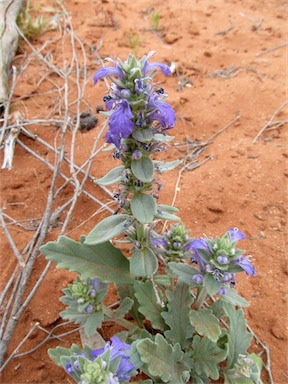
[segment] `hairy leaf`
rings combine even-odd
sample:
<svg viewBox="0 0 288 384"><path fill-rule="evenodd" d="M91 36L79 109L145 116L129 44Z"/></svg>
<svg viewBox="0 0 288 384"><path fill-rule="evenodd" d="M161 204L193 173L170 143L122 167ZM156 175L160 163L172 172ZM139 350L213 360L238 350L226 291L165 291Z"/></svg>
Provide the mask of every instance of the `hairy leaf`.
<svg viewBox="0 0 288 384"><path fill-rule="evenodd" d="M221 287L221 283L217 282L212 274L206 274L203 281L203 285L205 286L207 291L210 296L217 294Z"/></svg>
<svg viewBox="0 0 288 384"><path fill-rule="evenodd" d="M122 254L120 250L116 248L109 242L104 243L94 246L79 243L64 236L61 236L57 242L49 242L40 248L41 251L49 261L50 260L57 262L57 268L79 273L83 279L88 278L98 279L103 282L110 283L124 283L129 284L134 283L134 279L130 276L128 259Z"/></svg>
<svg viewBox="0 0 288 384"><path fill-rule="evenodd" d="M149 157L143 156L140 159L136 160L132 159L131 164L131 168L132 172L137 179L145 183L149 183L153 180L154 172L154 166L153 162Z"/></svg>
<svg viewBox="0 0 288 384"><path fill-rule="evenodd" d="M131 309L133 307L134 301L129 297L125 297L120 303L119 307L114 311L114 318L116 319L120 319L124 317Z"/></svg>
<svg viewBox="0 0 288 384"><path fill-rule="evenodd" d="M230 303L235 306L244 307L249 307L250 304L242 297L239 295L237 293L234 288L225 287L227 294L224 295L220 297L220 300L226 302Z"/></svg>
<svg viewBox="0 0 288 384"><path fill-rule="evenodd" d="M179 280L180 281L190 286L191 287L198 287L198 285L192 280L193 276L199 274L199 270L189 265L182 263L171 262L167 264L169 268L173 273L173 274L177 276Z"/></svg>
<svg viewBox="0 0 288 384"><path fill-rule="evenodd" d="M115 168L110 171L103 177L94 181L95 184L107 186L121 181L122 179L122 174L125 168L124 166L120 166Z"/></svg>
<svg viewBox="0 0 288 384"><path fill-rule="evenodd" d="M169 338L173 343L177 342L184 348L191 342L194 330L189 320L190 307L193 301L193 300L189 292L189 287L185 284L179 282L173 292L169 291L166 291L166 294L169 301L167 305L168 310L161 314L170 329L165 332L165 337Z"/></svg>
<svg viewBox="0 0 288 384"><path fill-rule="evenodd" d="M153 275L157 272L158 266L158 262L156 257L153 251L149 248L144 248L134 252L130 259L130 271L132 276L137 277L144 277Z"/></svg>
<svg viewBox="0 0 288 384"><path fill-rule="evenodd" d="M192 325L194 326L196 330L201 336L205 336L211 340L212 341L216 342L219 338L221 334L221 329L218 323L218 321L217 317L213 315L213 311L210 309L201 309L197 310L191 310L189 317Z"/></svg>
<svg viewBox="0 0 288 384"><path fill-rule="evenodd" d="M142 143L150 142L153 138L153 134L151 130L149 129L134 129L132 133L132 137L136 140Z"/></svg>
<svg viewBox="0 0 288 384"><path fill-rule="evenodd" d="M141 223L143 224L150 223L153 221L154 216L156 213L156 203L154 199L151 195L143 194L135 194L131 201L130 205L133 216Z"/></svg>
<svg viewBox="0 0 288 384"><path fill-rule="evenodd" d="M98 244L103 243L117 236L127 230L127 229L131 223L131 216L124 214L119 214L117 215L112 215L107 217L97 224L93 230L89 233L84 242L88 245L94 245Z"/></svg>
<svg viewBox="0 0 288 384"><path fill-rule="evenodd" d="M174 169L182 162L179 160L174 160L176 161L169 162L165 162L155 161L155 165L156 165L160 172L161 173L169 171Z"/></svg>
<svg viewBox="0 0 288 384"><path fill-rule="evenodd" d="M227 361L228 359L228 367L232 367L235 363L239 355L241 354L245 355L252 339L252 334L248 333L246 330L247 325L245 320L243 311L241 309L237 310L231 305L225 302L224 310L229 319L229 326L228 341L229 351Z"/></svg>
<svg viewBox="0 0 288 384"><path fill-rule="evenodd" d="M159 304L157 302L154 290L151 281L147 281L145 282L137 282L134 287L135 287L135 295L140 305L139 310L152 324L153 328L163 330L168 329L161 315L162 310L163 312L163 307Z"/></svg>
<svg viewBox="0 0 288 384"><path fill-rule="evenodd" d="M182 361L183 353L179 344L177 344L174 346L170 345L161 334L157 334L155 338L155 342L149 339L145 339L140 341L135 345L140 355L141 359L147 366L148 370L150 374L161 379L165 383L176 384L180 384L185 382L182 375L185 374L185 368L181 361Z"/></svg>
<svg viewBox="0 0 288 384"><path fill-rule="evenodd" d="M214 380L218 380L219 378L218 363L222 362L226 358L227 350L219 348L216 343L213 342L206 337L202 338L199 336L195 336L193 339L193 347L194 351L192 357L195 362L195 369L199 376L204 373L209 377Z"/></svg>

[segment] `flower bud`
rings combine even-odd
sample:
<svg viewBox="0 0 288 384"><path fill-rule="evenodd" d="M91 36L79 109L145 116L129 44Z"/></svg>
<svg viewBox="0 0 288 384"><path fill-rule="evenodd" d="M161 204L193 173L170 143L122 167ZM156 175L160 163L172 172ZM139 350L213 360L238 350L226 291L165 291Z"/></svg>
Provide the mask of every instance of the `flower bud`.
<svg viewBox="0 0 288 384"><path fill-rule="evenodd" d="M137 150L135 151L134 151L132 155L132 159L137 160L138 160L142 157L142 153L138 150Z"/></svg>
<svg viewBox="0 0 288 384"><path fill-rule="evenodd" d="M199 274L198 275L194 275L192 279L193 279L196 284L202 284L203 280L203 276Z"/></svg>
<svg viewBox="0 0 288 384"><path fill-rule="evenodd" d="M93 306L90 304L85 308L84 312L85 311L87 313L92 313L94 310Z"/></svg>
<svg viewBox="0 0 288 384"><path fill-rule="evenodd" d="M174 248L179 249L180 249L182 245L181 242L174 242L173 245Z"/></svg>
<svg viewBox="0 0 288 384"><path fill-rule="evenodd" d="M218 292L218 296L219 295L223 296L227 294L227 291L225 287L223 285Z"/></svg>
<svg viewBox="0 0 288 384"><path fill-rule="evenodd" d="M220 264L227 264L229 261L227 257L223 255L222 256L218 256L217 259L217 260L219 263Z"/></svg>

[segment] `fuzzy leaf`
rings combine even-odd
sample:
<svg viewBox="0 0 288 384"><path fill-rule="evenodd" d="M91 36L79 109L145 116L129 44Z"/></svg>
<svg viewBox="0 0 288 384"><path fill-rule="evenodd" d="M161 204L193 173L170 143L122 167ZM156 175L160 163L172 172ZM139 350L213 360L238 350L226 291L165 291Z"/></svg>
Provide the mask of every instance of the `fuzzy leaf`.
<svg viewBox="0 0 288 384"><path fill-rule="evenodd" d="M171 262L167 264L169 268L173 273L173 274L177 276L179 280L180 281L190 286L191 287L195 287L199 286L192 280L193 276L199 274L199 270L189 265L182 263Z"/></svg>
<svg viewBox="0 0 288 384"><path fill-rule="evenodd" d="M130 311L133 306L134 302L131 298L127 297L125 297L120 303L119 307L114 311L114 317L112 317L116 319L120 319L122 318Z"/></svg>
<svg viewBox="0 0 288 384"><path fill-rule="evenodd" d="M162 173L175 169L181 162L180 160L174 160L176 161L169 162L165 162L155 161L155 164L159 171Z"/></svg>
<svg viewBox="0 0 288 384"><path fill-rule="evenodd" d="M177 207L167 205L159 204L157 204L157 211L169 213L176 213L180 211L176 208Z"/></svg>
<svg viewBox="0 0 288 384"><path fill-rule="evenodd" d="M153 251L149 248L144 248L134 252L130 259L130 271L132 276L137 277L145 277L153 275L157 272L158 266L158 262L156 257Z"/></svg>
<svg viewBox="0 0 288 384"><path fill-rule="evenodd" d="M221 287L221 283L217 282L212 274L206 274L203 280L203 285L205 286L207 291L210 296L217 294Z"/></svg>
<svg viewBox="0 0 288 384"><path fill-rule="evenodd" d="M227 359L228 361L228 367L232 367L237 360L239 355L241 354L245 355L252 339L252 334L246 332L246 322L244 318L244 312L240 309L235 311L234 307L228 303L224 305L224 310L226 314L229 318L229 324L228 343L229 351Z"/></svg>
<svg viewBox="0 0 288 384"><path fill-rule="evenodd" d="M149 157L143 156L140 159L136 160L132 159L131 164L131 168L132 172L137 179L145 183L149 183L153 180L154 172L154 166L153 162Z"/></svg>
<svg viewBox="0 0 288 384"><path fill-rule="evenodd" d="M164 383L177 384L184 383L186 382L182 379L182 375L185 370L184 366L181 362L183 355L179 343L174 346L170 345L161 334L157 334L155 338L155 342L149 339L145 339L140 341L135 345L140 355L141 359L147 366L149 372L152 376L159 377Z"/></svg>
<svg viewBox="0 0 288 384"><path fill-rule="evenodd" d="M154 199L151 195L143 194L135 194L131 201L130 205L133 216L141 223L143 224L150 223L153 221L154 216L156 213L156 203Z"/></svg>
<svg viewBox="0 0 288 384"><path fill-rule="evenodd" d="M225 287L227 294L224 295L220 297L220 300L226 302L227 302L235 306L244 307L249 307L250 304L242 297L239 295L237 293L234 288Z"/></svg>
<svg viewBox="0 0 288 384"><path fill-rule="evenodd" d="M161 134L154 134L153 139L154 142L158 142L165 143L170 142L174 140L174 137L173 136L169 136Z"/></svg>
<svg viewBox="0 0 288 384"><path fill-rule="evenodd" d="M111 239L125 231L126 231L129 226L130 221L131 217L125 214L120 214L114 215L109 216L97 224L93 230L89 233L84 242L87 245L94 245L98 244L103 243Z"/></svg>
<svg viewBox="0 0 288 384"><path fill-rule="evenodd" d="M49 261L50 260L57 262L57 268L79 273L83 279L88 278L98 279L103 282L110 283L112 282L118 284L124 283L129 284L134 283L134 279L130 276L128 259L122 254L120 250L116 248L109 242L104 243L93 246L79 243L64 236L61 236L57 242L49 242L40 248L41 251Z"/></svg>
<svg viewBox="0 0 288 384"><path fill-rule="evenodd" d="M165 220L176 221L181 221L181 219L177 216L176 215L165 212L161 212L157 211L157 213L155 215L155 219Z"/></svg>
<svg viewBox="0 0 288 384"><path fill-rule="evenodd" d="M138 311L143 314L147 320L149 320L155 329L163 330L168 329L161 315L163 308L157 303L154 290L151 282L149 281L144 282L138 282L134 285L135 289L135 295L138 301L140 306Z"/></svg>
<svg viewBox="0 0 288 384"><path fill-rule="evenodd" d="M226 357L227 351L218 347L217 344L208 339L207 337L201 338L199 336L195 336L192 343L194 351L192 357L195 362L195 369L198 375L205 373L209 377L214 380L218 380L219 378L218 363L222 362Z"/></svg>
<svg viewBox="0 0 288 384"><path fill-rule="evenodd" d="M142 143L151 142L153 138L153 134L151 130L149 129L134 129L132 133L132 137L136 140Z"/></svg>
<svg viewBox="0 0 288 384"><path fill-rule="evenodd" d="M201 336L205 336L211 340L212 341L216 342L219 338L221 334L221 329L218 323L218 318L213 315L213 311L210 309L201 309L199 310L191 310L189 317L192 325L194 326L196 330Z"/></svg>
<svg viewBox="0 0 288 384"><path fill-rule="evenodd" d="M174 343L178 342L183 349L191 342L194 330L189 320L190 307L193 301L193 300L189 292L189 287L185 284L179 282L173 292L169 291L166 291L166 294L169 301L167 306L168 310L166 312L162 312L161 314L170 329L165 332L165 336L169 339Z"/></svg>
<svg viewBox="0 0 288 384"><path fill-rule="evenodd" d="M103 177L93 181L98 185L102 185L106 186L111 185L120 181L121 181L122 177L122 174L125 168L124 166L120 166L115 168L110 171Z"/></svg>

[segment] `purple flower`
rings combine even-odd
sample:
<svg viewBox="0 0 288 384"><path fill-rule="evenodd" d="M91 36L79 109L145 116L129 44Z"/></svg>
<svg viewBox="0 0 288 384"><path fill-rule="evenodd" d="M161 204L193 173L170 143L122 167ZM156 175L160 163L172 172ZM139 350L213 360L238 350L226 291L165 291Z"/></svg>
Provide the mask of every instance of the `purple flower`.
<svg viewBox="0 0 288 384"><path fill-rule="evenodd" d="M176 117L175 113L170 105L164 102L160 101L158 95L153 94L155 95L151 95L148 104L148 109L152 110L148 117L148 121L151 122L155 121L155 120L160 122L164 130L165 129L173 128L175 124Z"/></svg>
<svg viewBox="0 0 288 384"><path fill-rule="evenodd" d="M164 237L159 238L151 237L151 241L154 246L161 246L165 248L168 247L168 244Z"/></svg>
<svg viewBox="0 0 288 384"><path fill-rule="evenodd" d="M106 143L114 143L117 148L120 148L121 138L126 138L132 133L134 126L133 122L129 119L134 118L129 105L127 100L123 99L118 103L116 108L110 117L109 122L109 129L106 135Z"/></svg>
<svg viewBox="0 0 288 384"><path fill-rule="evenodd" d="M167 65L159 63L154 63L150 64L149 65L148 60L155 52L153 51L148 54L146 59L142 68L142 73L144 76L149 72L157 68L160 68L161 72L166 76L171 76L172 74L171 70L170 69Z"/></svg>
<svg viewBox="0 0 288 384"><path fill-rule="evenodd" d="M110 60L114 62L114 67L104 67L98 70L94 76L94 84L96 85L99 79L100 78L104 79L105 77L109 75L113 75L121 79L125 78L124 77L124 73L117 63L114 60L110 59Z"/></svg>
<svg viewBox="0 0 288 384"><path fill-rule="evenodd" d="M201 258L199 253L198 250L201 249L209 252L210 254L211 252L209 246L206 240L201 238L200 239L196 239L193 241L185 245L185 249L186 251L193 250L194 252L194 256L193 258L197 263L199 267L201 272L204 273L206 272L206 265L207 263Z"/></svg>
<svg viewBox="0 0 288 384"><path fill-rule="evenodd" d="M105 347L97 350L92 350L90 354L92 358L96 358L100 355L104 353L105 351L110 350L110 362L116 358L121 357L119 365L117 369L116 374L119 380L129 380L130 376L126 375L134 369L134 365L130 361L130 357L126 355L126 351L130 350L131 346L121 341L118 337L115 336L111 338L111 344L109 343L106 344Z"/></svg>
<svg viewBox="0 0 288 384"><path fill-rule="evenodd" d="M227 231L228 235L229 234L231 241L236 242L234 241L243 240L245 239L245 235L236 228L234 228Z"/></svg>
<svg viewBox="0 0 288 384"><path fill-rule="evenodd" d="M253 266L249 261L247 258L241 257L240 258L232 261L231 264L237 265L241 267L245 272L247 276L251 275L255 277L256 276L256 272L254 267Z"/></svg>

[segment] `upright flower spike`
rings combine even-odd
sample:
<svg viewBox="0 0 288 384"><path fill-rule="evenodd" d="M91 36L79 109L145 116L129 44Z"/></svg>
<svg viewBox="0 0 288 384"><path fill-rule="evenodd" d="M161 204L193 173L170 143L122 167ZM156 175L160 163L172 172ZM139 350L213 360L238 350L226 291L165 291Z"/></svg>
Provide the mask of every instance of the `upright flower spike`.
<svg viewBox="0 0 288 384"><path fill-rule="evenodd" d="M170 68L164 64L147 62L155 52L151 52L138 61L131 54L123 64L119 58L117 62L111 59L106 59L113 62L114 66L102 68L96 72L93 83L97 84L98 80L105 77L110 76L113 83L110 87L109 91L109 95L104 97L105 106L111 113L109 117L109 129L106 135L106 141L113 144L120 149L122 143L122 139L127 139L132 135L133 131L138 131L137 139L142 143L141 139L144 135L138 130L146 130L150 132L151 142L154 133L156 133L154 122L158 122L162 128L162 131L173 128L175 124L176 117L172 107L165 102L164 89L154 90L154 84L152 80L154 73L149 76L148 74L158 68L167 76L171 74ZM150 133L145 133L143 138L145 145Z"/></svg>

